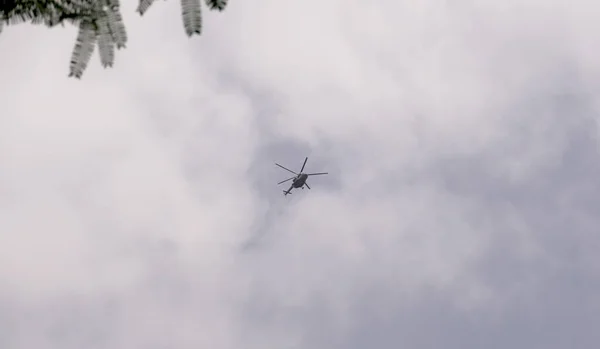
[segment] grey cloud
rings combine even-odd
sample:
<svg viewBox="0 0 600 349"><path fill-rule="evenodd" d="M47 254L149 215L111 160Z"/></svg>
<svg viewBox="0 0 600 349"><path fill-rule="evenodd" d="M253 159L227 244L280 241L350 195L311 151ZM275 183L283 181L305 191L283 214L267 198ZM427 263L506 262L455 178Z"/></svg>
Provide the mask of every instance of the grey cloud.
<svg viewBox="0 0 600 349"><path fill-rule="evenodd" d="M551 1L480 3L332 1L328 3L272 1L232 4L220 17L207 16L204 36L190 42L181 33L177 7L164 5L139 22L131 20L131 45L108 72L91 65L82 82L70 82L55 68L65 62L62 51L49 48L73 43L68 31L37 31L23 27L8 28L1 34L12 64L1 73L16 83L0 87L6 99L0 122L0 344L4 348L96 347L195 348L364 348L481 348L592 348L598 340L594 325L598 322L596 228L598 224L597 55L593 42L595 4ZM309 168L332 173L315 181L312 189L284 198L276 183L286 176L272 162L298 167L307 155ZM30 46L21 44L23 36L32 37ZM241 250L248 240L256 244Z"/></svg>

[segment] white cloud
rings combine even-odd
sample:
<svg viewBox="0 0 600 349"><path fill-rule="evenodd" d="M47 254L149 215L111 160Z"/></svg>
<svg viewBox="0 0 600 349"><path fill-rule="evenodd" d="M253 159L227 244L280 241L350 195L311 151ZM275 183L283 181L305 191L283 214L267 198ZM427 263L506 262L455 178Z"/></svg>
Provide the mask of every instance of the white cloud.
<svg viewBox="0 0 600 349"><path fill-rule="evenodd" d="M0 320L14 324L14 331L0 330L1 348L135 347L300 348L358 347L365 341L395 348L400 340L410 347L473 347L479 342L466 334L478 331L512 348L526 342L543 345L545 340L511 325L519 318L524 329L537 321L584 346L594 335L555 318L568 306L586 322L594 321L573 298L590 305L593 286L568 289L570 277L590 284L597 258L588 247L597 222L595 144L586 132L597 133L593 106L600 63L596 58L594 5L587 2L538 1L490 3L318 1L231 2L225 13L205 12L203 36L192 39L185 38L177 2L157 2L144 18L137 18L134 1L122 5L130 40L127 49L117 52L115 68L102 70L95 55L81 82L66 77L75 28L47 30L26 25L5 28L0 45L7 63L0 68L2 104L0 119L0 305ZM297 166L310 153L307 170L330 171L330 176L311 179L311 188L283 198L273 160ZM285 159L270 159L264 152L272 142L280 142ZM296 143L310 146L307 155L293 150ZM250 238L257 243L252 248L240 248ZM273 182L266 193L258 183Z"/></svg>

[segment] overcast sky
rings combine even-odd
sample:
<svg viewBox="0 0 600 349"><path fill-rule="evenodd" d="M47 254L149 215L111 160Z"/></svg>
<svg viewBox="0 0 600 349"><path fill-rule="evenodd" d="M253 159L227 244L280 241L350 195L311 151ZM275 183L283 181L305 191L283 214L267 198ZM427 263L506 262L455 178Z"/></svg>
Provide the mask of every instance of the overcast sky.
<svg viewBox="0 0 600 349"><path fill-rule="evenodd" d="M467 349L597 348L600 337L600 171L598 114L600 103L600 5L588 0L419 1L293 0L231 1L224 13L204 11L204 34L189 40L184 33L178 1L156 2L142 19L135 13L136 1L122 2L129 39L128 48L117 52L115 67L103 70L96 51L82 80L67 79L71 51L77 32L75 27L48 29L27 24L5 28L0 37L0 309L0 349L198 349L364 349ZM328 171L331 175L310 178L311 190L297 190L285 198L276 183L289 177L274 161L298 171L306 155L308 172Z"/></svg>

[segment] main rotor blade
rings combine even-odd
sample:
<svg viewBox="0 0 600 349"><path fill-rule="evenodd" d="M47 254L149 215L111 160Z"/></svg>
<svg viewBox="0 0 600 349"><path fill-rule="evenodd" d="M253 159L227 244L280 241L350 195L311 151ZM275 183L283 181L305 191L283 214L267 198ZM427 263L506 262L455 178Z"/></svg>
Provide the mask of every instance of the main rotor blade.
<svg viewBox="0 0 600 349"><path fill-rule="evenodd" d="M306 157L304 162L300 171L301 174L306 164L308 158Z"/></svg>
<svg viewBox="0 0 600 349"><path fill-rule="evenodd" d="M290 178L289 178L285 180L278 183L277 182L278 185L286 182L295 178L297 177L292 177Z"/></svg>
<svg viewBox="0 0 600 349"><path fill-rule="evenodd" d="M286 168L279 164L275 163L276 165L296 175L297 175L299 174L295 172Z"/></svg>
<svg viewBox="0 0 600 349"><path fill-rule="evenodd" d="M310 173L312 174L307 174L307 176L320 175L324 175L329 173Z"/></svg>

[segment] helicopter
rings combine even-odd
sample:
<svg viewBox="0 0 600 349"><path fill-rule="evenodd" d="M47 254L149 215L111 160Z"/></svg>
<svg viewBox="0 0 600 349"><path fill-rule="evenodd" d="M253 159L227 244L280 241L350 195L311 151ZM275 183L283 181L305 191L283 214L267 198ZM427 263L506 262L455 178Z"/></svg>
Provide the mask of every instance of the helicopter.
<svg viewBox="0 0 600 349"><path fill-rule="evenodd" d="M302 172L306 164L308 157L306 157L299 174L277 163L274 163L278 166L296 175L278 183L278 185L286 182L292 180L292 184L288 190L283 190L285 196L291 193L292 189L296 188L300 188L304 189L304 186L308 187L308 189L311 189L309 185L306 182L309 176L319 175L323 175L328 174L327 172L319 173L311 173L307 174Z"/></svg>

